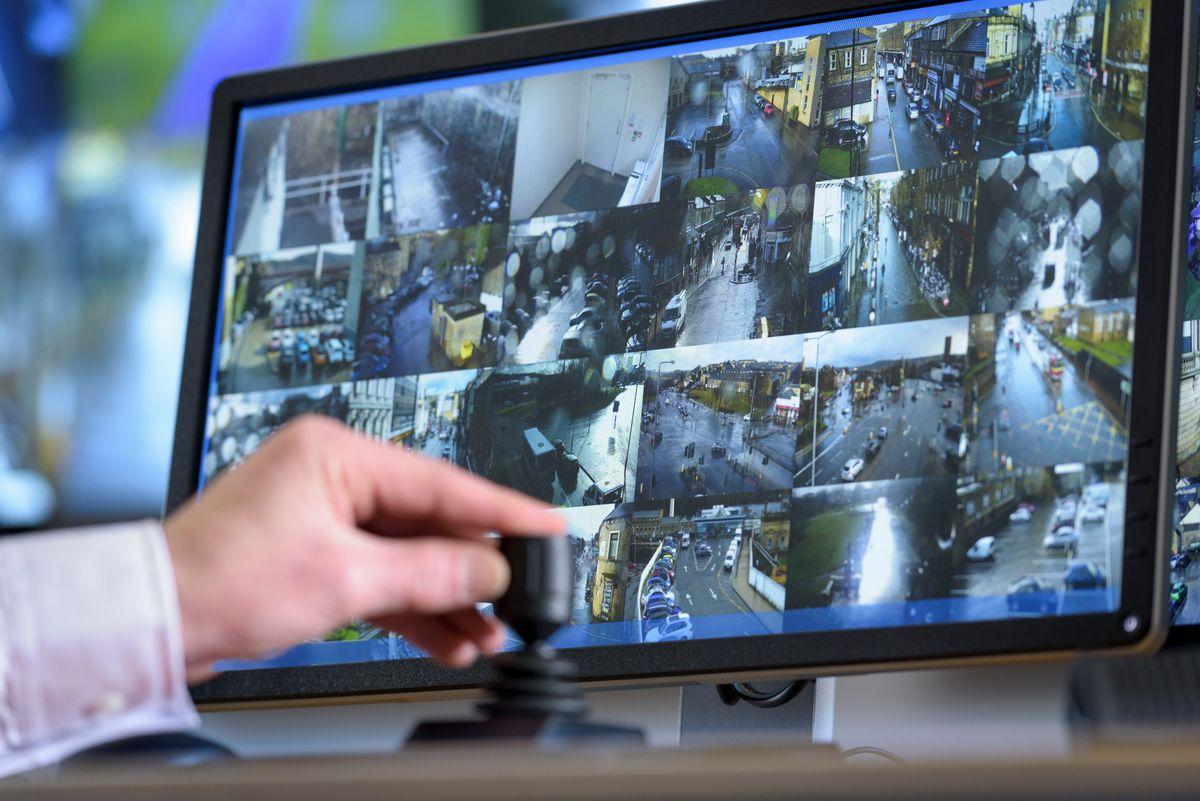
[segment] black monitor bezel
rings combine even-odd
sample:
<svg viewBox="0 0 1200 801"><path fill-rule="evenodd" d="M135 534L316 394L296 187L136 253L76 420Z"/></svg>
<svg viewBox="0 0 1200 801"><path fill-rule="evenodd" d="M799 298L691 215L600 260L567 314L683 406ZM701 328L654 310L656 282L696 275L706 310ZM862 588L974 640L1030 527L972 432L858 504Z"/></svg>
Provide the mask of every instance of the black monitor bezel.
<svg viewBox="0 0 1200 801"><path fill-rule="evenodd" d="M1027 620L1009 620L677 642L646 647L635 645L572 649L584 682L665 682L696 677L778 674L813 675L928 664L1067 654L1082 649L1151 649L1163 636L1165 532L1173 467L1180 293L1183 128L1191 130L1192 104L1184 101L1194 77L1191 36L1194 0L1152 0L1150 51L1155 76L1175 75L1184 85L1160 77L1149 82L1144 176L1174 174L1172 185L1158 188L1144 184L1134 351L1134 391L1130 400L1128 488L1121 610L1110 614ZM438 45L232 77L217 86L212 101L194 275L166 510L170 514L192 495L197 483L209 386L239 110L247 106L627 50L878 13L922 9L941 4L868 0L810 0L801 14L791 0L719 0L647 12L484 35ZM455 672L425 659L226 672L191 691L197 703L294 702L309 699L473 690L488 677L486 665ZM1123 623L1133 615L1140 623L1129 633ZM1173 269L1150 270L1156 263Z"/></svg>

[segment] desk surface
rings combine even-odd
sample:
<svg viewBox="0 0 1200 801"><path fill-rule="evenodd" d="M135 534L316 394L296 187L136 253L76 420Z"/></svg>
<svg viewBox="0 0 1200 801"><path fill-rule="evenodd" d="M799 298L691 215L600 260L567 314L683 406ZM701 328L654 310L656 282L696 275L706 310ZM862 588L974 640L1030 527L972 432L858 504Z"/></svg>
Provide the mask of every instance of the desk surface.
<svg viewBox="0 0 1200 801"><path fill-rule="evenodd" d="M435 798L450 801L537 801L597 801L743 799L758 801L789 798L936 801L940 799L1005 800L1182 799L1200 796L1200 740L1183 744L1094 749L1068 760L967 762L902 766L841 760L834 750L772 747L695 750L583 751L550 754L503 747L409 750L393 756L232 761L195 768L164 769L113 765L54 783L0 782L0 800L124 801L253 798L257 801L307 801Z"/></svg>

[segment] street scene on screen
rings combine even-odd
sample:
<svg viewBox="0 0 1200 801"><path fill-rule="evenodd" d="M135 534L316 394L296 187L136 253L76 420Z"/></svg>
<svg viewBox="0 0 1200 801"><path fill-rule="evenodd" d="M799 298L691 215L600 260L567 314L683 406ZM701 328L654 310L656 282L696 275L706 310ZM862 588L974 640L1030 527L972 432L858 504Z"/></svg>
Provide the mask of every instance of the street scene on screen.
<svg viewBox="0 0 1200 801"><path fill-rule="evenodd" d="M1178 427L1176 437L1177 476L1175 484L1172 535L1170 541L1171 562L1170 615L1172 621L1182 624L1200 623L1200 600L1188 600L1200 591L1200 480L1200 378L1200 360L1196 357L1200 348L1200 321L1189 319L1183 323L1179 393Z"/></svg>
<svg viewBox="0 0 1200 801"><path fill-rule="evenodd" d="M1118 140L1142 139L1145 120L1146 79L1149 43L1149 8L1072 0L1050 0L1033 4L1011 5L989 11L988 48L982 95L985 106L979 154L986 159L1011 153L1028 154L1092 144L1105 149Z"/></svg>
<svg viewBox="0 0 1200 801"><path fill-rule="evenodd" d="M954 546L954 480L951 476L928 479L875 482L833 487L798 488L792 492L792 521L788 559L787 609L896 604L908 601L946 597L951 584Z"/></svg>
<svg viewBox="0 0 1200 801"><path fill-rule="evenodd" d="M806 330L833 330L965 314L968 308L966 289L971 269L976 177L974 164L953 163L924 170L821 182L816 185L808 276Z"/></svg>
<svg viewBox="0 0 1200 801"><path fill-rule="evenodd" d="M1014 466L1047 466L1070 461L1102 463L1123 459L1126 448L1126 419L1132 369L1133 299L1002 315L982 315L971 318L970 361L964 384L967 430L971 441L964 470L981 473L1002 472Z"/></svg>
<svg viewBox="0 0 1200 801"><path fill-rule="evenodd" d="M794 469L795 443L802 391L800 380L801 337L783 337L647 352L646 377L637 465L637 498L644 499L783 490L791 487Z"/></svg>
<svg viewBox="0 0 1200 801"><path fill-rule="evenodd" d="M1072 611L1073 602L1101 600L1103 608L1114 609L1119 600L1125 503L1123 466L1120 462L1101 465L1061 464L1053 467L1021 468L995 476L961 476L957 490L956 561L953 596L1004 597L1005 611L1011 615L1049 615Z"/></svg>
<svg viewBox="0 0 1200 801"><path fill-rule="evenodd" d="M795 486L804 486L941 475L955 472L964 450L962 389L961 382L967 344L967 318L949 318L878 329L858 329L802 335L803 368L800 385Z"/></svg>
<svg viewBox="0 0 1200 801"><path fill-rule="evenodd" d="M979 165L979 197L975 252L969 290L972 311L999 313L1012 310L1032 310L1130 296L1136 291L1137 233L1141 210L1142 142L1122 142L1105 149L1088 147L982 161Z"/></svg>
<svg viewBox="0 0 1200 801"><path fill-rule="evenodd" d="M413 426L414 432L413 445L414 449L429 456L443 459L459 466L471 468L465 445L466 432L464 414L472 392L480 380L480 372L476 370L462 370L421 376L416 379L416 391Z"/></svg>
<svg viewBox="0 0 1200 801"><path fill-rule="evenodd" d="M651 340L654 347L694 345L789 334L802 330L804 306L803 267L807 260L812 217L812 186L802 185L696 198L687 203L682 232L683 257L678 270L659 283L659 311Z"/></svg>
<svg viewBox="0 0 1200 801"><path fill-rule="evenodd" d="M787 572L788 532L791 524L787 494L770 496L726 496L719 499L680 499L613 506L572 508L565 511L576 561L573 623L623 624L596 626L588 636L625 642L667 642L701 636L730 636L779 632Z"/></svg>

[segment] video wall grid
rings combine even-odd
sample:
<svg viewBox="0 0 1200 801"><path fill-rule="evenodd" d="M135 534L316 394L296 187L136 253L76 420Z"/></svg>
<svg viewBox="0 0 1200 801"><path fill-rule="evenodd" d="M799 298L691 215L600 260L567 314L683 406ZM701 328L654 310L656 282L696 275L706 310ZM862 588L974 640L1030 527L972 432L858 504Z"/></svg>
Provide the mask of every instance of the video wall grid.
<svg viewBox="0 0 1200 801"><path fill-rule="evenodd" d="M222 289L223 311L202 481L235 466L279 426L303 412L331 415L366 435L421 451L565 508L579 563L576 614L589 642L661 640L784 630L784 609L844 610L837 625L899 623L917 601L952 599L952 618L1110 610L1118 603L1124 459L1136 287L1145 73L1101 68L1100 26L1124 32L1128 63L1145 62L1146 3L1081 4L1057 0L889 24L246 121Z"/></svg>

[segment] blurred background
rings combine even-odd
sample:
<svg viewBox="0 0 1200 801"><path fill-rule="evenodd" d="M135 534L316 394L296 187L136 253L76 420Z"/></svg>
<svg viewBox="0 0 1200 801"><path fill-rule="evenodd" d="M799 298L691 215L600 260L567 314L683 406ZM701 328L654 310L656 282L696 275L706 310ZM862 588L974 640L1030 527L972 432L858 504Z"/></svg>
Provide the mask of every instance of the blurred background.
<svg viewBox="0 0 1200 801"><path fill-rule="evenodd" d="M165 495L198 213L203 151L211 89L229 74L435 42L478 32L669 5L677 0L149 0L5 0L0 3L0 529L101 522L159 515Z"/></svg>

